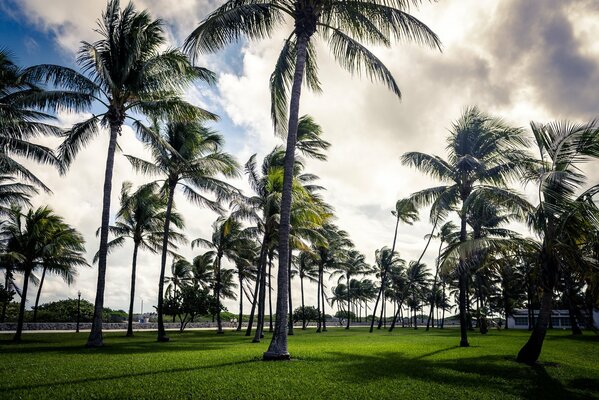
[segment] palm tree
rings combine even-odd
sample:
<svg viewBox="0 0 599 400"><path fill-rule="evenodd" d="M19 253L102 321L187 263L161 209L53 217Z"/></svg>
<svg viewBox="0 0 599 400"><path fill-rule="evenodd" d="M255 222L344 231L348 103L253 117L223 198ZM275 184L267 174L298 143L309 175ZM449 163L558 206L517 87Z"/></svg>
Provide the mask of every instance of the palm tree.
<svg viewBox="0 0 599 400"><path fill-rule="evenodd" d="M340 268L331 273L331 277L337 275L341 275L339 283L343 280L345 280L347 288L346 298L347 304L348 317L345 330L350 328L350 323L349 312L351 311L352 297L352 289L355 289L352 285L352 277L363 274L367 271L368 267L364 255L356 250L349 250Z"/></svg>
<svg viewBox="0 0 599 400"><path fill-rule="evenodd" d="M48 207L42 207L24 213L18 208L13 208L8 216L8 220L2 228L1 234L6 243L6 253L10 254L14 269L24 274L16 333L13 341L20 341L22 332L29 281L31 280L33 271L45 267L49 270L72 270L78 266L88 265L84 257L85 250L84 245L84 240L81 234L67 224Z"/></svg>
<svg viewBox="0 0 599 400"><path fill-rule="evenodd" d="M49 123L54 121L55 117L39 110L46 109L56 110L62 107L73 108L77 110L85 106L85 101L81 105L77 96L65 91L57 90L46 90L36 73L38 67L23 69L16 65L12 59L12 55L6 49L0 49L0 177L2 182L9 182L16 178L29 184L10 183L11 186L3 187L0 196L0 205L5 206L9 201L25 205L29 195L37 192L36 186L48 192L49 188L32 172L24 165L13 158L13 156L23 157L40 163L57 167L61 166L59 160L50 148L32 142L29 140L43 135L60 136L63 130ZM8 191L9 187L13 190Z"/></svg>
<svg viewBox="0 0 599 400"><path fill-rule="evenodd" d="M200 245L212 249L214 254L214 273L215 279L214 294L216 302L217 334L223 334L221 316L221 304L220 299L222 295L223 283L222 278L231 274L233 270L222 270L222 261L223 257L232 261L238 259L241 254L253 245L253 241L243 230L240 222L232 217L219 217L213 224L213 232L211 240L199 238L192 241L192 248ZM230 295L225 297L231 297Z"/></svg>
<svg viewBox="0 0 599 400"><path fill-rule="evenodd" d="M252 245L241 249L233 255L239 286L239 316L238 320L237 331L241 331L243 318L243 299L245 294L249 301L253 301L247 293L247 291L251 282L256 280L256 274L257 272L254 264L258 256L258 245L252 241Z"/></svg>
<svg viewBox="0 0 599 400"><path fill-rule="evenodd" d="M364 0L341 2L333 0L229 0L205 18L186 40L185 49L195 57L198 53L216 51L245 35L250 39L259 39L269 35L289 17L293 24L293 30L286 40L271 78L271 111L276 131L287 132L283 194L281 202L281 220L279 232L279 260L276 329L269 349L264 355L264 359L288 359L287 336L289 234L291 207L291 192L297 134L301 88L305 76L309 87L320 91L315 57L314 34L319 33L327 40L334 56L341 66L353 73L366 73L369 78L381 81L399 97L400 91L391 73L379 59L359 41L390 46L392 37L407 39L433 47L440 48L440 40L426 25L407 13L409 4L419 5L420 1L407 2L399 0L381 3Z"/></svg>
<svg viewBox="0 0 599 400"><path fill-rule="evenodd" d="M396 242L398 231L400 221L406 224L410 225L419 220L419 216L413 201L410 199L401 199L396 202L395 210L391 211L392 215L396 218L396 222L393 241L391 249L391 253L395 252ZM370 332L373 332L374 321L378 307L379 302L386 288L387 278L387 271L381 271L381 283L373 311L372 316ZM385 307L383 306L381 311L381 315ZM395 326L393 322L391 326ZM380 322L379 327L380 329Z"/></svg>
<svg viewBox="0 0 599 400"><path fill-rule="evenodd" d="M163 316L163 291L170 227L175 191L176 187L181 187L183 193L188 200L200 206L204 206L214 211L221 212L220 201L229 198L237 189L219 179L218 176L231 177L238 177L238 165L232 156L222 151L223 140L221 136L204 126L199 120L187 122L169 122L163 127L157 121L152 128L159 133L159 137L148 139L147 146L153 155L153 162L149 162L130 155L125 155L136 170L149 175L161 175L166 177L159 181L164 183L163 189L166 194L167 202L164 221L162 244L161 269L160 275L157 307L158 317L158 341L169 341L164 329ZM207 192L216 195L215 200L204 196L202 192Z"/></svg>
<svg viewBox="0 0 599 400"><path fill-rule="evenodd" d="M37 293L33 310L34 310L32 320L32 322L36 322L39 303L44 281L47 273L53 273L60 276L69 286L74 282L77 272L73 265L63 265L54 263L49 259L44 260L41 277L39 280Z"/></svg>
<svg viewBox="0 0 599 400"><path fill-rule="evenodd" d="M314 283L318 281L318 274L317 265L314 259L314 254L309 251L311 250L306 250L300 252L296 257L296 270L300 280L301 303L302 311L302 330L305 330L307 322L305 313L304 279Z"/></svg>
<svg viewBox="0 0 599 400"><path fill-rule="evenodd" d="M592 197L599 191L598 184L580 194L580 189L585 182L585 177L579 169L580 165L592 159L599 158L599 125L594 121L587 124L575 124L567 122L544 124L531 123L531 128L539 154L539 159L530 164L530 169L524 177L530 182L534 182L538 186L539 204L530 219L530 225L542 240L538 257L539 263L538 282L542 291L539 314L530 337L518 354L517 361L531 364L536 362L541 352L546 332L551 316L553 297L560 273L565 274L577 269L579 264L586 264L585 259L579 245L587 241L585 236L594 235L599 222L599 216Z"/></svg>
<svg viewBox="0 0 599 400"><path fill-rule="evenodd" d="M166 41L162 21L152 19L147 11L137 11L131 3L121 9L119 0L110 0L98 23L97 31L101 38L94 43L82 42L77 60L84 74L71 69L54 65L40 65L30 72L30 76L71 92L77 96L69 104L70 108L88 109L93 102L99 103L105 110L73 126L65 135L64 141L59 148L59 155L66 168L72 162L79 150L90 142L101 131L99 126L108 127L109 140L104 179L98 269L98 276L93 323L87 345L93 347L102 346L102 322L108 242L113 169L117 140L127 119L131 120L139 136L144 140L151 138L156 142L161 142L154 132L134 116L141 114L162 118L175 118L186 119L202 117L216 119L214 115L182 100L182 91L198 79L211 83L215 80L214 74L205 69L192 66L185 55L175 49L161 50Z"/></svg>
<svg viewBox="0 0 599 400"><path fill-rule="evenodd" d="M411 261L406 271L406 277L407 283L405 293L406 299L411 301L411 304L414 310L414 329L417 329L417 320L416 316L417 306L421 300L425 300L426 296L425 296L428 285L430 274L427 269L425 264L419 262Z"/></svg>
<svg viewBox="0 0 599 400"><path fill-rule="evenodd" d="M439 268L442 248L444 243L448 241L449 237L454 234L454 233L457 228L453 222L449 221L442 225L437 235L431 235L429 236L439 240L439 244L438 253L437 257L435 261L435 272L433 282L432 293L429 313L429 317L427 321L426 330L429 330L430 323L433 318L433 313L436 305L437 279L439 276Z"/></svg>
<svg viewBox="0 0 599 400"><path fill-rule="evenodd" d="M440 157L418 152L409 152L402 156L403 163L414 167L431 176L448 183L445 185L429 188L413 194L411 198L417 206L433 205L432 213L441 214L457 208L460 219L460 242L467 242L467 222L469 206L477 198L484 198L490 201L508 204L523 215L528 208L528 203L516 193L506 188L507 182L517 176L523 167L526 154L519 149L528 143L521 128L511 128L501 120L483 113L476 107L469 107L453 126L447 141L448 160L444 160ZM460 346L465 347L469 346L467 336L466 297L468 278L465 257L460 257L458 269L459 285L459 307L461 334Z"/></svg>
<svg viewBox="0 0 599 400"><path fill-rule="evenodd" d="M127 239L131 239L134 245L133 249L130 291L130 300L128 318L127 337L133 337L133 318L138 250L147 250L154 254L158 253L162 236L162 229L164 222L166 202L163 196L156 192L156 185L144 185L131 194L132 184L128 182L124 182L121 189L120 202L120 208L117 213L115 225L109 227L109 232L116 237L107 243L109 253L113 248L122 246ZM171 230L169 239L172 247L176 247L174 242L185 242L185 237ZM174 211L171 215L171 220L176 227L182 229L184 226L182 218ZM93 261L97 261L99 255L98 253Z"/></svg>
<svg viewBox="0 0 599 400"><path fill-rule="evenodd" d="M373 311L369 333L372 333L374 328L374 321L377 308L387 282L389 272L395 268L401 268L405 262L399 257L399 253L388 248L388 247L384 247L375 251L375 257L376 265L381 282ZM381 318L379 318L379 330L381 326ZM381 308L384 310L384 306Z"/></svg>

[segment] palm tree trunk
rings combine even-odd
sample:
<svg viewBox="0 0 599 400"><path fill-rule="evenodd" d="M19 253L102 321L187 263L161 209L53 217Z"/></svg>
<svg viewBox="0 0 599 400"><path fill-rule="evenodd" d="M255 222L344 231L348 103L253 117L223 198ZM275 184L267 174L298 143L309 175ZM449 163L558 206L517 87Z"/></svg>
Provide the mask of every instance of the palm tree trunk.
<svg viewBox="0 0 599 400"><path fill-rule="evenodd" d="M395 312L393 320L389 329L389 332L391 332L394 330L396 323L397 320L401 313L402 308L403 304L403 300L398 303L396 312ZM403 317L402 320L403 322Z"/></svg>
<svg viewBox="0 0 599 400"><path fill-rule="evenodd" d="M16 332L13 341L18 343L21 339L23 327L24 319L25 312L26 298L28 287L28 285L31 273L31 266L26 266L24 274L24 279L22 291L21 300L18 317L17 324Z"/></svg>
<svg viewBox="0 0 599 400"><path fill-rule="evenodd" d="M350 316L351 302L350 283L350 275L348 272L347 277L347 289L348 293L347 300L348 307L347 322L345 330L350 328Z"/></svg>
<svg viewBox="0 0 599 400"><path fill-rule="evenodd" d="M9 266L5 266L5 282L4 286L5 290L9 291L10 290L9 285L10 283L11 271ZM2 312L0 318L0 322L3 323L5 322L8 303L9 303L8 298L7 301L3 302L2 308Z"/></svg>
<svg viewBox="0 0 599 400"><path fill-rule="evenodd" d="M241 331L242 326L243 310L243 276L240 271L238 275L239 281L239 288L240 286L239 295L240 300L239 309L239 313L238 324L236 330L237 331Z"/></svg>
<svg viewBox="0 0 599 400"><path fill-rule="evenodd" d="M216 308L217 334L225 334L222 328L221 309L220 294L221 296L221 266L222 254L220 251L217 256L216 263L216 272L215 270L216 276L215 288L216 296Z"/></svg>
<svg viewBox="0 0 599 400"><path fill-rule="evenodd" d="M293 305L292 298L291 281L291 277L292 255L292 249L290 246L289 254L288 267L289 285L288 283L289 299L289 319L288 334L290 335L294 335L293 328Z"/></svg>
<svg viewBox="0 0 599 400"><path fill-rule="evenodd" d="M260 281L260 286L258 302L258 318L256 330L253 342L258 344L263 336L264 323L265 317L265 305L266 277L266 264L264 264L262 268L261 276ZM272 258L273 256L272 251L269 251L268 258L269 270L272 263Z"/></svg>
<svg viewBox="0 0 599 400"><path fill-rule="evenodd" d="M273 322L272 301L272 255L269 255L268 268L268 290L269 312L269 332L273 332L274 328L273 327Z"/></svg>
<svg viewBox="0 0 599 400"><path fill-rule="evenodd" d="M126 336L129 337L133 337L133 322L134 302L135 294L136 272L136 264L137 260L138 248L139 243L135 241L134 245L132 265L131 281L130 298L130 302L128 320L128 326Z"/></svg>
<svg viewBox="0 0 599 400"><path fill-rule="evenodd" d="M534 364L539 358L551 315L552 304L553 298L551 290L544 290L541 302L541 307L533 330L529 339L519 352L516 361L528 364Z"/></svg>
<svg viewBox="0 0 599 400"><path fill-rule="evenodd" d="M303 277L300 277L301 296L302 314L302 330L305 330L306 328L305 306L304 297L304 290Z"/></svg>
<svg viewBox="0 0 599 400"><path fill-rule="evenodd" d="M168 179L168 190L167 207L166 207L164 224L161 263L161 268L158 287L158 303L157 307L158 319L158 333L157 340L160 342L164 342L169 341L169 337L166 334L164 326L163 313L164 282L168 249L168 241L172 209L175 189L177 181L173 179Z"/></svg>
<svg viewBox="0 0 599 400"><path fill-rule="evenodd" d="M298 34L296 45L296 57L294 77L291 93L286 151L284 162L284 175L282 196L280 210L279 243L279 266L277 283L278 287L277 298L277 310L275 331L268 350L264 354L263 359L268 360L285 360L290 358L288 350L287 337L287 325L288 295L287 291L289 278L286 267L289 255L289 245L291 198L296 145L301 91L307 55L307 46L313 31Z"/></svg>
<svg viewBox="0 0 599 400"><path fill-rule="evenodd" d="M88 347L99 347L103 346L103 341L102 324L104 295L106 278L107 250L108 252L108 231L110 219L110 213L112 182L115 152L117 141L117 137L121 132L122 120L119 116L120 121L110 121L110 136L106 163L103 192L102 215L101 219L100 240L98 266L98 275L95 302L91 330L86 345Z"/></svg>
<svg viewBox="0 0 599 400"><path fill-rule="evenodd" d="M321 290L320 286L321 284L320 265L319 268L317 286L317 317L318 319L317 324L317 328L316 333L320 333L322 328L321 307L321 298L320 300L321 294Z"/></svg>
<svg viewBox="0 0 599 400"><path fill-rule="evenodd" d="M40 297L47 270L47 266L44 266L43 270L38 289L36 297L35 306L34 304L33 322L36 322L37 318L37 314Z"/></svg>
<svg viewBox="0 0 599 400"><path fill-rule="evenodd" d="M469 345L467 335L466 304L467 281L466 266L464 260L460 259L459 264L459 305L460 335L461 333L460 347L468 347ZM467 238L467 222L465 212L462 211L461 221L460 242L465 242Z"/></svg>
<svg viewBox="0 0 599 400"><path fill-rule="evenodd" d="M247 329L246 330L245 336L251 336L252 327L259 295L259 291L262 273L263 266L266 261L266 246L267 234L265 231L261 247L260 255L257 268L257 272L255 286L254 288L252 305Z"/></svg>
<svg viewBox="0 0 599 400"><path fill-rule="evenodd" d="M379 319L377 329L381 330L383 323L384 315L384 311L386 307L386 299L385 292L382 293L381 303L381 307Z"/></svg>
<svg viewBox="0 0 599 400"><path fill-rule="evenodd" d="M325 332L327 331L326 322L326 300L324 288L324 269L321 269L321 291L322 311L322 331Z"/></svg>
<svg viewBox="0 0 599 400"><path fill-rule="evenodd" d="M372 312L372 316L370 328L369 332L372 333L373 331L375 318L378 307L382 294L384 290L384 285L386 278L386 271L384 271L381 280L381 286L378 293L374 308ZM393 253L395 249L398 230L399 220L399 214L396 219L396 223L391 251ZM379 322L379 330L380 328L380 320Z"/></svg>
<svg viewBox="0 0 599 400"><path fill-rule="evenodd" d="M430 324L433 317L433 311L435 304L435 298L436 300L435 294L437 286L437 281L439 269L439 260L442 248L443 242L443 240L441 240L438 251L438 256L436 261L436 265L434 279L432 289L431 303L430 308L431 308L427 322L426 329L424 330L428 331L429 329L429 324Z"/></svg>

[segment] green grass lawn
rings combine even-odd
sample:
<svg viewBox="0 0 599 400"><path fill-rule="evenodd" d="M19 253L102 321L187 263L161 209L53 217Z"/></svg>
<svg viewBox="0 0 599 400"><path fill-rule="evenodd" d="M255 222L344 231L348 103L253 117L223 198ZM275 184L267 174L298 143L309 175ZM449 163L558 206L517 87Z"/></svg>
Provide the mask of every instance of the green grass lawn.
<svg viewBox="0 0 599 400"><path fill-rule="evenodd" d="M211 331L172 333L170 343L156 343L154 333L138 333L135 338L124 338L122 333L108 333L103 349L87 349L83 347L87 334L25 334L23 344L9 344L10 335L0 335L0 398L78 398L134 398L265 399L269 398L344 399L388 398L401 399L503 399L580 399L599 398L599 337L587 331L583 337L571 337L568 332L549 332L539 366L531 367L515 363L515 355L528 336L528 331L491 331L486 335L471 333L471 348L458 348L458 330L431 331L400 329L391 334L383 330L370 334L363 327L350 330L334 329L318 334L314 330L300 331L289 339L293 362L260 362L270 338L269 334L261 344L253 344L244 336L230 331L219 337Z"/></svg>

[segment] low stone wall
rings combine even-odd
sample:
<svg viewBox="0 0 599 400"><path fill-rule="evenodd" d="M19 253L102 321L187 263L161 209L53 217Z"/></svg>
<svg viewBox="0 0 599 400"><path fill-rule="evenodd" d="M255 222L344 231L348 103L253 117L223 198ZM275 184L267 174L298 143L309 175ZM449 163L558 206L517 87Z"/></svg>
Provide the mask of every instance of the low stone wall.
<svg viewBox="0 0 599 400"><path fill-rule="evenodd" d="M48 330L76 330L76 323L24 323L23 330L25 331ZM127 330L127 323L103 323L103 330ZM193 328L216 328L216 323L208 322L196 322L187 324L186 329ZM133 323L133 330L148 329L157 329L157 322L151 322L149 323ZM0 323L0 331L15 331L17 324L15 323ZM165 329L180 329L180 324L178 323L165 323ZM91 323L80 323L80 330L87 330L91 329ZM230 328L229 323L223 323L223 328Z"/></svg>

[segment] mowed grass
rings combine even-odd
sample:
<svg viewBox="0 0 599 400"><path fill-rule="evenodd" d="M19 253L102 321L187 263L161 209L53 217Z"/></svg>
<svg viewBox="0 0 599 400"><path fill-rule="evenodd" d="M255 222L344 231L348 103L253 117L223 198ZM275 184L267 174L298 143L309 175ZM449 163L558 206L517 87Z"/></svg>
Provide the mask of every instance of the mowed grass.
<svg viewBox="0 0 599 400"><path fill-rule="evenodd" d="M293 362L262 362L261 356L268 346L269 335L259 344L253 344L242 334L231 332L218 336L212 331L196 331L171 334L171 343L157 343L153 332L137 333L134 338L124 338L122 333L108 333L105 340L106 346L100 349L87 349L83 347L87 334L25 334L23 344L15 345L8 342L10 335L0 335L0 398L58 399L63 398L89 399L93 398L110 399L124 398L265 399L289 398L298 399L434 399L533 399L580 399L599 398L599 337L588 331L581 337L573 337L566 331L549 332L539 365L532 367L515 363L515 355L528 336L526 331L491 331L486 335L470 333L471 348L458 348L458 330L452 329L430 331L399 329L391 334L382 330L370 335L365 328L353 328L349 331L334 328L325 333L315 333L314 329L296 332L289 342Z"/></svg>

